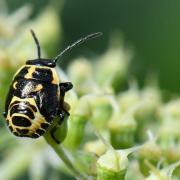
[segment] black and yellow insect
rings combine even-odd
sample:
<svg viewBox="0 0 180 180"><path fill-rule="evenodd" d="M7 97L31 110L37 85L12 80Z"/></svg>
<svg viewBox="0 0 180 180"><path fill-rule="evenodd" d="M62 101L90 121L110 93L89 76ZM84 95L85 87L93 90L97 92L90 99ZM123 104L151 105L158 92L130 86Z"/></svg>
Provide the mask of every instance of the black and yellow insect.
<svg viewBox="0 0 180 180"><path fill-rule="evenodd" d="M31 32L36 44L38 53L38 58L33 60L27 60L25 65L20 68L15 74L6 100L4 116L11 132L15 135L20 137L24 137L37 138L45 133L52 123L55 117L59 117L59 124L63 121L65 115L69 115L69 109L67 105L64 100L65 93L73 87L72 82L61 82L55 69L57 61L63 54L77 45L81 44L87 40L101 35L101 33L94 33L80 39L71 45L69 46L53 59L45 59L41 58L41 52L39 43L35 34L31 29ZM51 134L54 139L53 130Z"/></svg>

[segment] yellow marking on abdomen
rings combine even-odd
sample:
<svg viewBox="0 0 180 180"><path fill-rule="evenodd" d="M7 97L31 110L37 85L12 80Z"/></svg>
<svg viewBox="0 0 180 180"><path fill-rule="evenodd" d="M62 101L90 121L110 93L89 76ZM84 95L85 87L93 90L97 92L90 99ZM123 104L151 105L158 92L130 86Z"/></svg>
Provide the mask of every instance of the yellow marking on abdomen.
<svg viewBox="0 0 180 180"><path fill-rule="evenodd" d="M41 124L44 123L49 123L46 120L41 114L38 108L34 99L35 98L28 98L22 99L18 97L14 96L11 102L13 103L15 101L23 102L24 101L26 102L27 101L32 105L36 107L37 111L38 112L34 112L33 110L35 118L33 120L31 119L27 116L23 114L15 113L14 113L11 118L10 114L10 110L8 111L7 120L9 120L9 126L12 126L13 130L13 132L17 132L18 134L18 131L16 131L16 128L19 128L19 126L15 126L12 122L12 117L15 116L21 116L29 119L32 124L31 126L27 127L27 128L29 131L30 132L26 135L30 135L29 136L33 134L34 133L36 133L36 130L41 128ZM29 109L29 106L28 107Z"/></svg>
<svg viewBox="0 0 180 180"><path fill-rule="evenodd" d="M16 86L18 82L16 80L13 84L13 88L16 89L18 88Z"/></svg>

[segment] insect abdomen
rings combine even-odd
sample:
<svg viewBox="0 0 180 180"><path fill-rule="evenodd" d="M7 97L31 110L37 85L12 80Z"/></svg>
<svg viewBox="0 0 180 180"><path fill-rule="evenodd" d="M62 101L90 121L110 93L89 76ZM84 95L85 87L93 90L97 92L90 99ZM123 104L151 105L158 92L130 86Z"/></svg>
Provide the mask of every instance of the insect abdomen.
<svg viewBox="0 0 180 180"><path fill-rule="evenodd" d="M38 138L40 136L45 133L46 129L49 127L49 123L47 123L45 119L40 113L38 109L35 105L35 103L33 99L31 98L21 99L17 97L14 97L10 104L8 114L6 119L10 129L14 135L24 137Z"/></svg>

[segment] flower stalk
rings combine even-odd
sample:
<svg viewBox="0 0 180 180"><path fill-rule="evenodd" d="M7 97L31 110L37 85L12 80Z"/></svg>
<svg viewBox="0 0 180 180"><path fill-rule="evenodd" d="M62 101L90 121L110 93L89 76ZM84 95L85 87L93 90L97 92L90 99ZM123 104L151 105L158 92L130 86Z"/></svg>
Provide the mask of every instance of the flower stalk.
<svg viewBox="0 0 180 180"><path fill-rule="evenodd" d="M62 145L57 144L52 138L50 134L51 133L46 133L46 135L44 135L44 137L47 143L51 146L58 156L64 163L68 168L70 171L74 176L74 178L75 176L77 180L87 180L88 178L89 177L79 171L73 164L71 160L70 160L65 152L65 151Z"/></svg>

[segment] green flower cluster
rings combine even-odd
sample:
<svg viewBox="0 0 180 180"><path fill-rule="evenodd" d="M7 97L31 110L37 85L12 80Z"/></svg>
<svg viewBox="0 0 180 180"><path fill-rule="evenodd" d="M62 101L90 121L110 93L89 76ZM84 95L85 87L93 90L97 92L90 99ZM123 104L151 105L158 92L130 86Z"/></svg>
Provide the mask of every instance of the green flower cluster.
<svg viewBox="0 0 180 180"><path fill-rule="evenodd" d="M134 179L134 175L138 179L172 179L172 169L180 163L179 149L180 147L180 133L178 129L180 126L179 115L180 101L177 99L164 104L162 98L162 94L156 83L150 82L144 88L139 89L136 82L130 82L129 89L125 90L121 90L123 81L126 81L126 75L128 71L129 56L120 48L110 48L107 53L92 63L84 58L79 58L73 61L68 68L68 75L74 84L74 89L76 93L76 98L71 98L71 93L68 94L66 99L72 106L70 119L68 121L68 132L63 144L76 158L76 151L83 151L90 153L93 159L92 163L93 168L90 169L88 164L86 173L98 179ZM174 174L174 179L180 177L178 170ZM132 149L131 154L131 158L128 158L128 148ZM105 138L104 142L97 134L99 133ZM142 145L138 148L134 148L138 145ZM97 157L94 161L94 155ZM174 165L169 165L173 163Z"/></svg>
<svg viewBox="0 0 180 180"><path fill-rule="evenodd" d="M61 81L71 81L75 88L66 94L65 101L71 106L70 115L57 130L55 134L56 138L62 143L59 145L54 142L49 133L50 129L44 137L57 154L67 165L68 169L60 161L56 165L50 158L49 162L64 174L71 175L79 179L118 180L142 179L153 180L160 180L179 179L180 175L180 132L178 128L180 127L180 99L176 98L165 102L163 100L163 94L161 90L155 82L149 80L144 88L139 88L135 79L128 78L130 61L132 57L132 52L124 48L123 43L117 45L113 39L106 53L98 57L91 59L81 57L74 59L67 69L66 76L60 68L56 67ZM21 18L24 11L30 12L31 8L26 6L22 8L12 15L0 16L0 54L0 102L0 109L3 111L4 98L6 94L14 72L24 63L26 59L32 59L36 54L35 46L31 36L28 34L30 28L34 29L37 33L42 45L43 55L50 55L56 47L57 39L61 33L61 27L56 13L50 8L48 8L34 20L29 21ZM44 141L38 140L32 144L28 142L33 140L24 138L23 140L10 136L5 128L1 128L0 151L2 151L2 160L0 163L0 179L12 179L22 173L31 164L31 179L44 179L45 167L44 156L47 146ZM9 148L13 150L10 156L6 157ZM13 164L19 158L19 167ZM14 24L14 18L20 19ZM47 19L51 22L51 26L47 23ZM125 84L129 84L129 87L125 89ZM26 150L28 157L23 155ZM48 152L53 157L53 152ZM36 170L41 169L42 173ZM53 125L56 125L56 119Z"/></svg>

